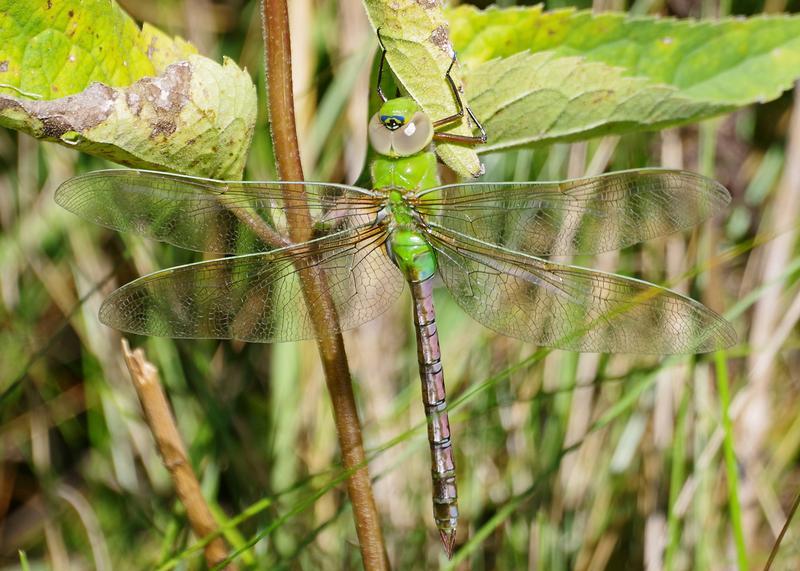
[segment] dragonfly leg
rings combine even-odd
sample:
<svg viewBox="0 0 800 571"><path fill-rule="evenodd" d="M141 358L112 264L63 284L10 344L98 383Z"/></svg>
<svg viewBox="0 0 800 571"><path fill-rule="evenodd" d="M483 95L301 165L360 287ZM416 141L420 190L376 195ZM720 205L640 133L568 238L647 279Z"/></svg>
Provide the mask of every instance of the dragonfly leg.
<svg viewBox="0 0 800 571"><path fill-rule="evenodd" d="M472 144L483 143L487 141L484 136L478 136L462 135L451 133L434 133L433 140L439 142L451 143Z"/></svg>
<svg viewBox="0 0 800 571"><path fill-rule="evenodd" d="M447 408L445 387L432 294L433 278L411 284L416 330L419 366L423 400L428 428L428 435L432 466L431 470L433 487L432 492L434 519L447 555L451 558L454 548L458 516L456 476Z"/></svg>
<svg viewBox="0 0 800 571"><path fill-rule="evenodd" d="M387 51L381 37L381 28L379 27L376 31L379 44L382 52L378 70L376 90L377 94L384 103L388 100L383 92L382 87L382 81L383 69L385 64Z"/></svg>
<svg viewBox="0 0 800 571"><path fill-rule="evenodd" d="M477 136L452 135L459 138L446 138L441 136L449 134L437 133L434 134L434 140L453 142L468 143L485 143L487 139L487 135L485 130L468 105L464 105L457 87L453 78L452 79L451 71L456 61L455 51L452 59L445 76L451 88L457 107L456 113L433 122L434 129L447 125L455 121L463 118L465 111L470 119L480 130L481 134Z"/></svg>

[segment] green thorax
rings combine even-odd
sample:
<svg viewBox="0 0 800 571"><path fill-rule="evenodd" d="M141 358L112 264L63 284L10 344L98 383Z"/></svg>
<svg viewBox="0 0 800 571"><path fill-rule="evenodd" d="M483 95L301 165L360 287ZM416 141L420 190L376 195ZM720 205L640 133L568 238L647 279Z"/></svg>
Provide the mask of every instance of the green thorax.
<svg viewBox="0 0 800 571"><path fill-rule="evenodd" d="M373 161L372 170L373 188L378 189L405 189L411 191L417 191L433 187L439 184L436 159L434 152L424 151L408 157L398 157L394 158L386 157L377 158Z"/></svg>

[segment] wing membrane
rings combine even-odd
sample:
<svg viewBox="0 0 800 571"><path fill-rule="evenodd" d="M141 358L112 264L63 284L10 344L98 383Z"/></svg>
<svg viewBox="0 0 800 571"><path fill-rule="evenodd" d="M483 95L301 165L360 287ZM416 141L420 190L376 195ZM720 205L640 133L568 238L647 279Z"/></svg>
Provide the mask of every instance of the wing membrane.
<svg viewBox="0 0 800 571"><path fill-rule="evenodd" d="M402 291L404 280L381 247L386 235L378 229L359 232L346 231L311 242L271 252L226 258L171 268L142 277L113 292L104 302L100 311L101 321L111 327L138 334L178 338L202 338L235 339L257 342L278 342L313 338L315 334L300 283L299 270L304 268L323 270L327 288L337 308L342 328L352 328L372 319L387 309Z"/></svg>
<svg viewBox="0 0 800 571"><path fill-rule="evenodd" d="M268 251L285 245L286 227L286 212L295 206L284 201L284 188L308 203L317 237L347 228L355 228L372 223L378 208L370 191L343 185L317 183L220 181L152 171L115 169L93 172L70 179L58 188L55 199L60 205L87 220L120 231L131 232L195 251L235 254Z"/></svg>
<svg viewBox="0 0 800 571"><path fill-rule="evenodd" d="M700 303L674 292L643 281L567 265L554 264L531 256L469 242L466 237L433 232L430 240L438 252L437 259L443 280L460 306L475 319L495 331L544 346L586 352L647 353L651 354L698 353L711 351L732 345L736 339L730 324Z"/></svg>
<svg viewBox="0 0 800 571"><path fill-rule="evenodd" d="M717 182L691 172L659 169L642 169L562 182L490 183L475 183L450 185L419 193L419 209L430 226L457 231L492 245L536 256L590 254L616 249L693 226L724 208L731 199L727 190Z"/></svg>

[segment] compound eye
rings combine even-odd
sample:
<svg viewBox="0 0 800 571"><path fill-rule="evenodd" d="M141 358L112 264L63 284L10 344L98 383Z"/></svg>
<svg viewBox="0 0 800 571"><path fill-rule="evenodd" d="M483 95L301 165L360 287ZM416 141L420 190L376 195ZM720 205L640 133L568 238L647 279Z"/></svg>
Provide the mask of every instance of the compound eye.
<svg viewBox="0 0 800 571"><path fill-rule="evenodd" d="M382 155L389 155L392 147L392 132L387 129L382 122L380 117L380 113L376 113L370 120L368 126L368 135L370 143L375 151Z"/></svg>
<svg viewBox="0 0 800 571"><path fill-rule="evenodd" d="M408 123L395 132L394 145L395 150L399 155L404 156L412 155L421 151L431 142L434 130L432 123L428 116L423 112L417 111Z"/></svg>

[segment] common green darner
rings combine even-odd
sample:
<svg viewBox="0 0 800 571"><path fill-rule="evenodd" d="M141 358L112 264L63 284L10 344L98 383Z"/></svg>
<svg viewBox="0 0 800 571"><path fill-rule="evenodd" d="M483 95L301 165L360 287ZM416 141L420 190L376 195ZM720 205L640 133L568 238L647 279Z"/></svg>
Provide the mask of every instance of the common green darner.
<svg viewBox="0 0 800 571"><path fill-rule="evenodd" d="M501 333L540 345L576 351L668 354L706 352L732 345L735 336L729 324L706 307L677 293L643 281L549 261L543 257L603 252L690 227L722 209L730 201L727 191L718 183L690 172L649 169L623 172L564 182L467 183L439 186L433 139L470 143L485 137L457 137L436 129L462 117L465 109L448 73L460 113L434 122L409 98L386 99L369 124L369 141L380 156L372 165L373 189L314 182L230 182L139 170L106 170L79 176L64 183L56 192L57 203L88 220L121 231L128 231L193 250L234 256L166 269L140 278L113 292L101 306L100 319L107 325L132 333L179 338L210 338L265 342L291 341L314 337L314 331L297 273L307 268L322 269L343 330L355 327L383 313L408 283L412 295L419 364L432 464L434 518L447 554L452 555L458 519L456 477L432 292L437 273L460 306L482 324ZM314 239L297 245L288 241L287 214L301 200L312 210Z"/></svg>

